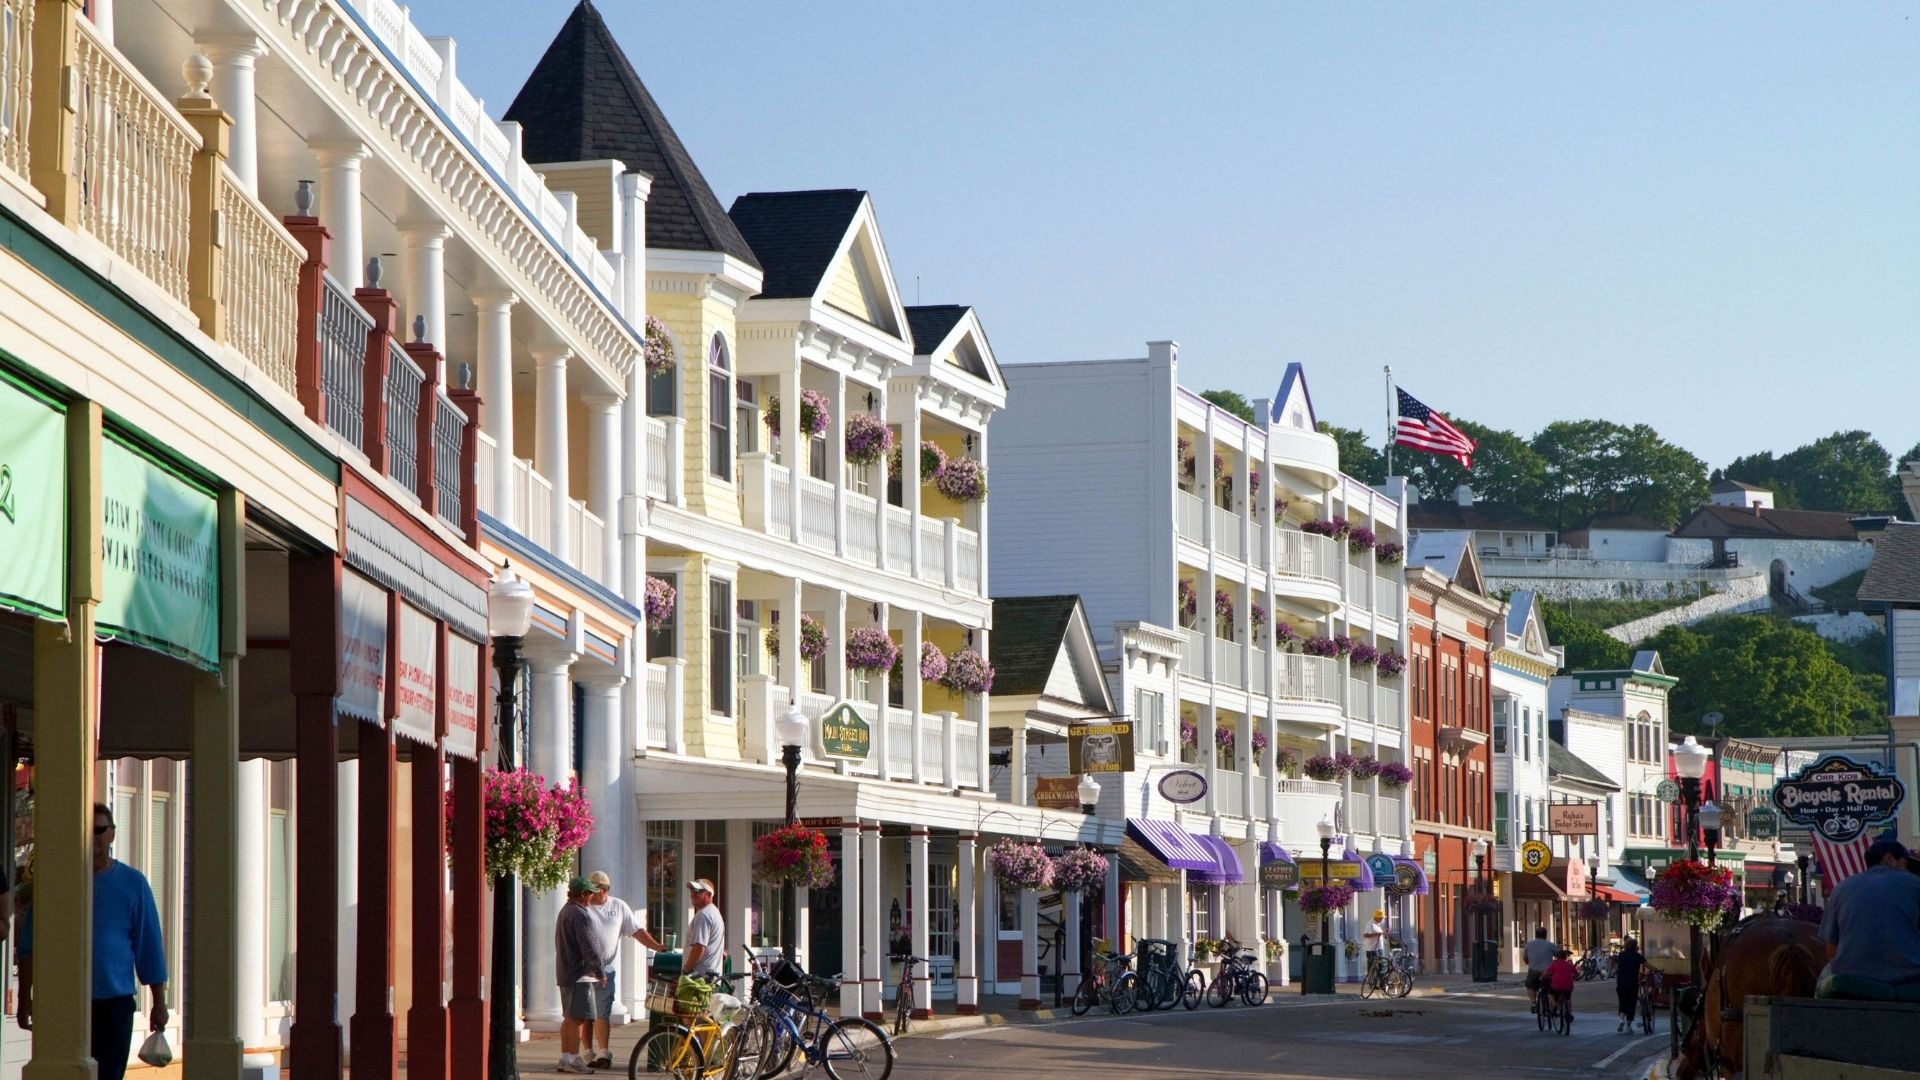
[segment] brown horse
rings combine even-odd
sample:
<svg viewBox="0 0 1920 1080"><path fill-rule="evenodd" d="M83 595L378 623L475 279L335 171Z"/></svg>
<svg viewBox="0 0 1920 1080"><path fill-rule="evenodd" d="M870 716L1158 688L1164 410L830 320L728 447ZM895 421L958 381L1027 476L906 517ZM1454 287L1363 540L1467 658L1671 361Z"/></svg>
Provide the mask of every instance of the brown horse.
<svg viewBox="0 0 1920 1080"><path fill-rule="evenodd" d="M1704 994L1699 1009L1700 1020L1689 1031L1674 1073L1676 1080L1694 1080L1711 1075L1728 1078L1742 1071L1744 1030L1743 1009L1749 995L1812 997L1826 955L1815 924L1766 912L1745 919L1724 936L1718 948L1703 959ZM1709 1049L1714 1068L1708 1071Z"/></svg>

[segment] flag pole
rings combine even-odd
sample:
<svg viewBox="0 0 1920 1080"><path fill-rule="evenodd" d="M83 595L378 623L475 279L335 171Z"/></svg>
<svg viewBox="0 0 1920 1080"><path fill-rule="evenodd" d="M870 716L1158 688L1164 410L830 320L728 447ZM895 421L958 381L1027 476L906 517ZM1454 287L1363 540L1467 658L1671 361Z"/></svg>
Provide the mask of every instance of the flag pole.
<svg viewBox="0 0 1920 1080"><path fill-rule="evenodd" d="M1387 430L1385 438L1386 462L1386 475L1390 478L1393 474L1393 449L1395 433L1395 416L1392 374L1391 366L1386 364L1383 368L1386 387L1387 421Z"/></svg>

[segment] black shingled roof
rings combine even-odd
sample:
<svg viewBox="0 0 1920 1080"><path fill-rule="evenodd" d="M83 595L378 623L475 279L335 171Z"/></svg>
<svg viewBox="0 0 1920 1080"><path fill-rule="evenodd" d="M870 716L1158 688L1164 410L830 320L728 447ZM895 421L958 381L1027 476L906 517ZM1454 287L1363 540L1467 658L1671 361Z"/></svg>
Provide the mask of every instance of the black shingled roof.
<svg viewBox="0 0 1920 1080"><path fill-rule="evenodd" d="M915 355L929 354L964 317L970 308L966 305L947 305L910 306L905 308Z"/></svg>
<svg viewBox="0 0 1920 1080"><path fill-rule="evenodd" d="M1863 601L1878 601L1904 605L1920 603L1920 524L1897 522L1888 525L1878 538L1868 570L1856 591L1856 599Z"/></svg>
<svg viewBox="0 0 1920 1080"><path fill-rule="evenodd" d="M539 163L613 159L653 177L646 215L647 245L654 248L720 252L759 267L755 252L740 234L590 0L581 0L531 73L503 118L522 124L522 153L528 162Z"/></svg>
<svg viewBox="0 0 1920 1080"><path fill-rule="evenodd" d="M989 659L994 670L993 695L1036 695L1043 692L1057 659L1066 633L1079 600L1077 595L1061 595L993 598L994 616Z"/></svg>
<svg viewBox="0 0 1920 1080"><path fill-rule="evenodd" d="M747 193L734 201L727 214L755 253L765 274L760 298L806 298L815 295L866 193L853 189Z"/></svg>
<svg viewBox="0 0 1920 1080"><path fill-rule="evenodd" d="M1619 785L1559 743L1549 740L1548 745L1548 762L1550 774L1563 776L1569 779L1613 790L1621 790Z"/></svg>

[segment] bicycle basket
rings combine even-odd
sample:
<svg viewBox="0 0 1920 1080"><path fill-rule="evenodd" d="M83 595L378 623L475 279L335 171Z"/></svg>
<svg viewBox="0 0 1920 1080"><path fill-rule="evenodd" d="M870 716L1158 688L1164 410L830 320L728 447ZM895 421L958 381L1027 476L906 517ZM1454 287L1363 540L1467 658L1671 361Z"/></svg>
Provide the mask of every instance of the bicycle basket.
<svg viewBox="0 0 1920 1080"><path fill-rule="evenodd" d="M800 987L807 978L807 973L793 961L782 958L771 968L768 977L776 984L790 989Z"/></svg>
<svg viewBox="0 0 1920 1080"><path fill-rule="evenodd" d="M682 1015L697 1015L705 1009L716 991L713 984L697 976L681 976L675 988L672 1012Z"/></svg>
<svg viewBox="0 0 1920 1080"><path fill-rule="evenodd" d="M648 1010L652 1012L667 1014L673 1013L677 1009L676 996L677 977L655 976L648 981L645 1004Z"/></svg>
<svg viewBox="0 0 1920 1080"><path fill-rule="evenodd" d="M705 1014L720 1025L727 1025L736 1021L744 1007L744 1002L734 995L723 993L712 993L704 1008Z"/></svg>

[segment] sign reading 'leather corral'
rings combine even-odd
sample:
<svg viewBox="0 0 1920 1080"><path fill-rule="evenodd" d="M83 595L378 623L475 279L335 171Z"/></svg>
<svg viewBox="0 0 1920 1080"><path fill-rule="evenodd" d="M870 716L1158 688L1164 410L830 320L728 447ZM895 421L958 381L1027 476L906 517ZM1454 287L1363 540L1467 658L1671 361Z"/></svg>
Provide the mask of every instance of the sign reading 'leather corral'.
<svg viewBox="0 0 1920 1080"><path fill-rule="evenodd" d="M1893 820L1905 796L1904 784L1878 764L1858 762L1840 755L1827 755L1774 788L1772 802L1790 822L1817 832L1830 841L1843 842L1855 839L1873 825Z"/></svg>

